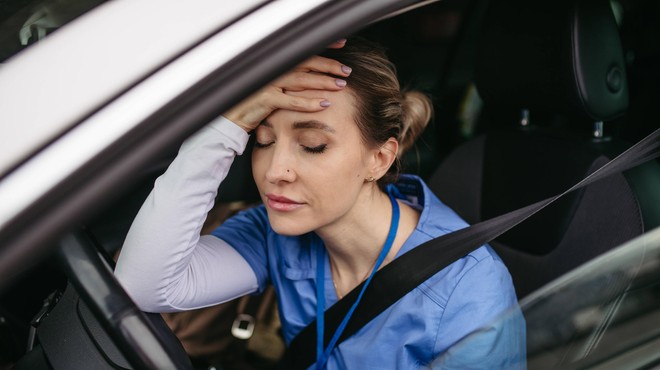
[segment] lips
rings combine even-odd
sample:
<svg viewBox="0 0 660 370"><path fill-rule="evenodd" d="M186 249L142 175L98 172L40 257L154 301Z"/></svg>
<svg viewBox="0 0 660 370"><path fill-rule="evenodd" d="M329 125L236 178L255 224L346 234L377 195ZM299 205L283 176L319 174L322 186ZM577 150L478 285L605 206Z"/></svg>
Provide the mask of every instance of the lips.
<svg viewBox="0 0 660 370"><path fill-rule="evenodd" d="M278 211L292 211L297 209L304 205L300 203L283 196L272 194L266 194L267 201L267 205L272 209Z"/></svg>

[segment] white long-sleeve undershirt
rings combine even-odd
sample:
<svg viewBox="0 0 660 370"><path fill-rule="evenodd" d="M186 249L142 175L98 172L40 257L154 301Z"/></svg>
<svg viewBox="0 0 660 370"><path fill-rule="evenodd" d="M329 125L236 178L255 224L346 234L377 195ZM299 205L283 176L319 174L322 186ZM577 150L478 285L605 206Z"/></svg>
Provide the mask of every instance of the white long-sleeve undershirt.
<svg viewBox="0 0 660 370"><path fill-rule="evenodd" d="M256 276L250 266L236 250L217 237L208 235L199 237L208 211L212 208L219 184L226 176L235 156L243 153L248 139L247 133L229 120L220 117L185 142L166 172L157 179L154 188L145 201L133 222L122 249L114 274L131 297L142 310L150 312L167 312L199 308L221 303L256 291L258 287Z"/></svg>

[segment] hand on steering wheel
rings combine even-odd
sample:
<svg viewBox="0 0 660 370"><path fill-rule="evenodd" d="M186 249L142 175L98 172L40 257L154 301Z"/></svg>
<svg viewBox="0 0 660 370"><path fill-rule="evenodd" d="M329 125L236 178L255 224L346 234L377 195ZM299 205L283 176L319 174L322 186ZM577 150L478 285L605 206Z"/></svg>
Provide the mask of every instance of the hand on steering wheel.
<svg viewBox="0 0 660 370"><path fill-rule="evenodd" d="M248 132L254 129L269 115L276 109L284 109L305 112L314 112L323 110L332 104L328 100L317 98L307 98L288 95L286 91L300 91L308 89L338 91L346 86L346 81L332 76L345 77L350 75L351 69L335 60L318 56L314 56L244 100L225 113L224 116ZM340 40L330 45L329 48L342 48L347 40Z"/></svg>

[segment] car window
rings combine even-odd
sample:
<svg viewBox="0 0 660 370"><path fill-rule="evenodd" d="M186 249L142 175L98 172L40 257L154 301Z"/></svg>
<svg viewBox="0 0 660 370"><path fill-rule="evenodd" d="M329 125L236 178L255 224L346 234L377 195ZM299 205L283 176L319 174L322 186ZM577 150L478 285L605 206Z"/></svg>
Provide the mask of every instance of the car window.
<svg viewBox="0 0 660 370"><path fill-rule="evenodd" d="M43 39L57 29L105 1L106 0L54 0L32 1L21 0L23 1L3 1L0 5L0 64L23 49Z"/></svg>
<svg viewBox="0 0 660 370"><path fill-rule="evenodd" d="M643 368L657 362L660 356L657 350L660 339L660 328L656 325L660 320L660 228L657 228L584 265L543 288L521 302L527 328L527 366L534 369L611 368ZM456 345L434 363L434 367L454 363L469 358L491 332L486 327ZM492 326L505 325L513 313L508 313L496 321ZM518 368L521 362L516 359L509 359L504 368Z"/></svg>

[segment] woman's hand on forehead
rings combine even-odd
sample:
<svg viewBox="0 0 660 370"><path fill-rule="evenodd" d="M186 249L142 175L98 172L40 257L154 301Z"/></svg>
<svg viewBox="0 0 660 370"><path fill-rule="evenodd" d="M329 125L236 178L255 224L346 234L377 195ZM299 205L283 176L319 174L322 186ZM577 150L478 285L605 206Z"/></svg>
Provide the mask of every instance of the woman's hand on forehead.
<svg viewBox="0 0 660 370"><path fill-rule="evenodd" d="M346 81L342 78L349 76L351 72L350 67L346 66L335 60L317 56L313 56L292 70L261 89L225 113L224 116L241 127L247 132L254 130L259 124L263 120L276 109L284 109L303 112L315 112L323 110L333 103L324 98L308 97L288 95L285 91L324 90L333 91L342 90L346 85ZM328 48L340 48L344 46L346 40L340 40L331 44Z"/></svg>

